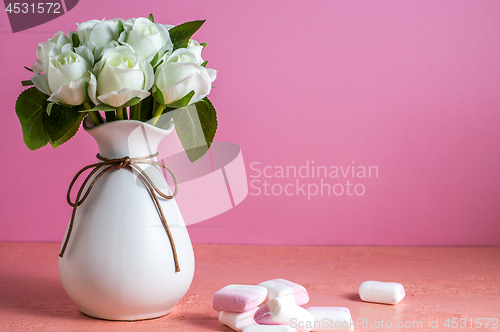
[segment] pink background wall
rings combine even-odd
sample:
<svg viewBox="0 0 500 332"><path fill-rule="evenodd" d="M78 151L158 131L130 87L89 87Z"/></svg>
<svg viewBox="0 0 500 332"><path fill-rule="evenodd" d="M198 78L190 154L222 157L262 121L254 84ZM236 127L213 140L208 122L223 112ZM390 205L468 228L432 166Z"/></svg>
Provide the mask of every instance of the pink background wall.
<svg viewBox="0 0 500 332"><path fill-rule="evenodd" d="M205 243L376 245L500 245L500 37L500 2L451 0L387 1L191 1L81 0L75 8L58 19L24 32L11 34L4 11L0 15L0 98L2 102L1 143L0 241L60 241L71 213L65 199L68 184L76 171L93 160L98 147L83 130L69 143L55 150L48 146L33 153L24 146L20 125L14 112L15 99L23 89L19 82L31 76L23 67L33 65L37 43L46 40L59 30L67 32L76 28L75 23L91 19L146 16L153 11L157 22L175 24L194 19L207 19L205 26L195 35L196 39L208 43L203 56L219 73L211 98L218 111L220 127L215 140L238 143L242 150L250 181L255 180L248 196L240 205L226 213L189 227L194 242ZM256 195L264 180L273 185L276 193L290 183L295 186L296 178L265 178L249 167L258 161L260 171L266 166L302 166L313 161L316 166L378 166L379 178L322 179L338 189L348 181L365 190L363 195L317 195L309 199L288 187L290 195ZM319 184L321 179L299 178L300 184Z"/></svg>

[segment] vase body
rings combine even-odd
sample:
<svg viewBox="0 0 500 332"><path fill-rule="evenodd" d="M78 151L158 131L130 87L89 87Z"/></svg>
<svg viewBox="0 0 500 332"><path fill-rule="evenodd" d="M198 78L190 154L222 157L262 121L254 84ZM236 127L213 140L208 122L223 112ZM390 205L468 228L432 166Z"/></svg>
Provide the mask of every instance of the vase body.
<svg viewBox="0 0 500 332"><path fill-rule="evenodd" d="M66 292L84 314L98 318L112 320L135 320L155 318L169 313L186 293L191 283L194 272L194 255L190 239L181 214L174 199L158 197L176 247L180 271L176 273L171 245L151 196L140 180L132 170L124 168L119 170L113 169L105 173L95 184L86 200L78 207L68 245L63 257L59 259L59 272L61 281ZM126 157L135 158L154 154L160 141L174 129L163 130L138 121L127 120L107 123L93 128L85 128L98 143L100 156L109 159ZM157 165L139 165L165 194L172 195L162 171Z"/></svg>

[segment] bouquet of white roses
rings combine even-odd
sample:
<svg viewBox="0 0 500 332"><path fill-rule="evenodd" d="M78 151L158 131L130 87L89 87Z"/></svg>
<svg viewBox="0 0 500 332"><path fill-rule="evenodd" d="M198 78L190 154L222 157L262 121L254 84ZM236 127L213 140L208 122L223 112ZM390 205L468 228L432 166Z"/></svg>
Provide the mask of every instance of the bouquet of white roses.
<svg viewBox="0 0 500 332"><path fill-rule="evenodd" d="M162 128L173 122L176 127L179 138L191 161L198 159L207 151L213 141L217 127L217 121L215 109L207 97L211 90L211 83L216 79L216 70L206 68L207 62L202 59L201 52L206 45L190 38L201 27L204 21L194 21L175 26L156 23L151 14L148 18L94 20L78 24L77 31L71 31L67 36L62 32L56 33L53 38L39 44L36 54L38 58L30 69L35 75L28 81L23 81L23 85L36 85L21 93L16 103L16 112L22 125L24 141L32 151L49 143L55 148L72 138L79 128L85 115L89 116L95 126L107 122L130 119L146 122Z"/></svg>

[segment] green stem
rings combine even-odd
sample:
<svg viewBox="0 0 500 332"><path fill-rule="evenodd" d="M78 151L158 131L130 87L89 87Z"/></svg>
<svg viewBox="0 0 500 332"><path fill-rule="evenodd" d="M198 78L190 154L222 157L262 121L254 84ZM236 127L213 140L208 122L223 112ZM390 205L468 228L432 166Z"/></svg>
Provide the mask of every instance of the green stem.
<svg viewBox="0 0 500 332"><path fill-rule="evenodd" d="M156 125L157 121L158 121L160 116L161 116L164 109L164 105L163 107L160 103L156 108L153 115L152 121L152 125Z"/></svg>
<svg viewBox="0 0 500 332"><path fill-rule="evenodd" d="M107 111L105 112L106 122L111 122L116 120L116 116L114 115L116 115L114 111Z"/></svg>
<svg viewBox="0 0 500 332"><path fill-rule="evenodd" d="M102 124L102 117L101 117L99 112L93 111L89 111L91 112L87 112L94 125L95 126L99 126L97 125ZM83 103L84 109L89 110L93 108L88 102L87 103Z"/></svg>
<svg viewBox="0 0 500 332"><path fill-rule="evenodd" d="M130 119L135 120L140 120L140 115L141 103L134 105L130 107Z"/></svg>
<svg viewBox="0 0 500 332"><path fill-rule="evenodd" d="M100 112L99 111L96 111L92 113L96 113L95 114L99 120L100 123L104 123L104 119L102 117Z"/></svg>
<svg viewBox="0 0 500 332"><path fill-rule="evenodd" d="M136 114L134 107L135 106L130 106L130 118L131 120L135 120L135 112Z"/></svg>
<svg viewBox="0 0 500 332"><path fill-rule="evenodd" d="M117 108L116 110L117 118L118 120L122 120L126 119L124 117L124 113L123 108Z"/></svg>
<svg viewBox="0 0 500 332"><path fill-rule="evenodd" d="M100 123L99 119L95 113L93 112L89 112L86 114L88 114L94 125L94 126L98 126Z"/></svg>

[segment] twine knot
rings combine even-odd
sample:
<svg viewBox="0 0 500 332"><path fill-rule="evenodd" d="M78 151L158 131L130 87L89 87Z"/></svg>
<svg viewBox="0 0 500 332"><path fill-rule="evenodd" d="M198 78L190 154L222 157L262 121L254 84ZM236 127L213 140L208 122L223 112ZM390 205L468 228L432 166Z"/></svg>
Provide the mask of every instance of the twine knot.
<svg viewBox="0 0 500 332"><path fill-rule="evenodd" d="M126 155L120 163L115 166L116 170L120 170L120 169L128 166L130 162L130 158L127 156Z"/></svg>
<svg viewBox="0 0 500 332"><path fill-rule="evenodd" d="M67 196L67 201L69 205L73 207L73 211L67 234L62 248L59 255L62 258L68 244L73 227L77 209L87 198L96 182L107 172L113 169L118 170L125 168L136 171L138 177L145 186L153 201L156 207L163 226L168 237L171 245L175 266L175 271L179 273L180 269L175 244L157 195L167 199L172 199L177 195L178 189L178 185L177 180L173 172L162 163L151 159L157 156L159 153L157 153L143 157L131 158L128 156L121 158L111 159L107 159L97 154L96 157L102 161L83 167L74 177L68 189ZM150 178L138 164L147 164L160 166L168 171L174 180L175 188L173 195L166 195L156 186ZM73 186L81 174L85 171L92 168L94 168L85 179L82 184L78 192L76 199L72 202L70 196ZM92 178L92 180L88 186L87 185Z"/></svg>

